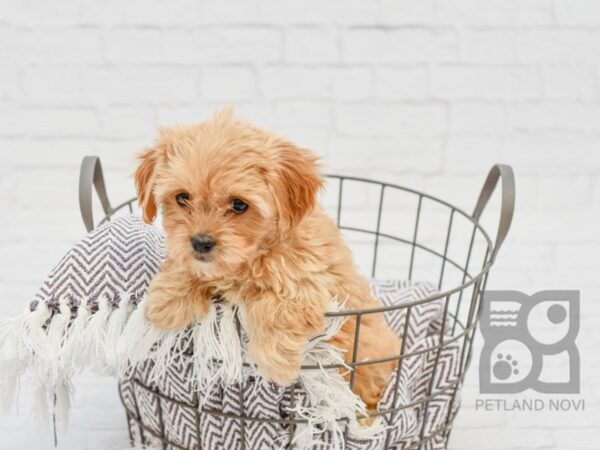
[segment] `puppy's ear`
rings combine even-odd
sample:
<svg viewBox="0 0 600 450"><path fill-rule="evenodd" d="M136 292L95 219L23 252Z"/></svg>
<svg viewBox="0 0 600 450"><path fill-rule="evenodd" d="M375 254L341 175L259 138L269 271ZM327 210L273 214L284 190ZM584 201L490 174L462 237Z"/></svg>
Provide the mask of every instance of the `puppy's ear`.
<svg viewBox="0 0 600 450"><path fill-rule="evenodd" d="M134 176L135 183L138 195L138 200L142 209L144 221L149 224L153 222L157 214L157 206L154 194L153 192L156 174L156 165L158 161L159 150L151 148L140 153L138 157L140 162Z"/></svg>
<svg viewBox="0 0 600 450"><path fill-rule="evenodd" d="M319 173L318 159L315 155L308 151L299 148L287 143L281 146L277 156L275 185L273 191L279 215L280 230L283 235L298 223L314 208L316 201L316 194L323 184L323 180Z"/></svg>

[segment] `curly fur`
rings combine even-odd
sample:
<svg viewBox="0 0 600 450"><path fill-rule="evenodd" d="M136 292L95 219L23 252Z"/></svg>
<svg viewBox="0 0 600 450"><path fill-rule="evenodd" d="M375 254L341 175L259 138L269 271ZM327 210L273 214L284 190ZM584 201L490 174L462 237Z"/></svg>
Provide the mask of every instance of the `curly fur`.
<svg viewBox="0 0 600 450"><path fill-rule="evenodd" d="M150 284L147 317L157 327L163 329L181 329L206 315L210 300L217 295L232 304L242 304L245 310L250 339L249 351L263 376L282 385L291 384L298 376L302 353L308 339L324 329L324 315L332 298L345 299L347 308L380 307L380 302L371 296L367 282L358 272L335 224L316 203L316 195L323 183L315 156L285 140L236 118L230 109L218 113L208 121L196 125L161 130L157 144L141 153L135 180L144 219L152 223L161 205L166 236L167 257L159 273ZM391 332L380 314L369 314L362 317L357 361L370 360L397 355L400 350L400 340ZM375 407L395 365L393 361L358 368L355 378L355 391L371 409ZM351 362L355 323L351 318L330 342L346 351L346 361ZM198 233L207 234L217 241L209 255L201 258L191 249L190 238ZM234 214L230 206L233 198L243 199L250 207L244 214ZM176 201L177 193L189 193L189 201L183 206Z"/></svg>

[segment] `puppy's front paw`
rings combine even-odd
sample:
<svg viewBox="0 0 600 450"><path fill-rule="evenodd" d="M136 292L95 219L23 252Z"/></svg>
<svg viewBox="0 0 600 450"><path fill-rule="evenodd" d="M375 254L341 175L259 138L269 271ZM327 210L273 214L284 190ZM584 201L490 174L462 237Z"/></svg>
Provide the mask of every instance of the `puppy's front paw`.
<svg viewBox="0 0 600 450"><path fill-rule="evenodd" d="M182 329L204 317L208 309L208 305L206 302L188 298L169 298L163 299L159 297L149 296L146 312L147 319L157 328L164 330L177 330Z"/></svg>
<svg viewBox="0 0 600 450"><path fill-rule="evenodd" d="M256 363L261 376L281 386L287 386L291 384L298 378L300 371L300 355L283 352L281 348L260 347L251 343L250 346L250 355Z"/></svg>
<svg viewBox="0 0 600 450"><path fill-rule="evenodd" d="M280 366L272 364L262 364L258 366L259 368L259 373L269 380L281 386L288 386L297 380L300 372L300 365L290 364Z"/></svg>

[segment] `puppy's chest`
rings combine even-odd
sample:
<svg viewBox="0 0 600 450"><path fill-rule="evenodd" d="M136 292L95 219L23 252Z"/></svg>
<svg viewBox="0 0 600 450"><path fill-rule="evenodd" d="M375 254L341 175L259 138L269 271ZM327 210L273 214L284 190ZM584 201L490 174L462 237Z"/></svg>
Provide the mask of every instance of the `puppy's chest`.
<svg viewBox="0 0 600 450"><path fill-rule="evenodd" d="M225 277L211 282L211 286L215 295L223 301L233 305L260 300L266 297L284 299L298 299L308 294L328 290L333 279L330 273L330 266L312 255L298 255L291 250L286 256L279 254L255 260L252 267L246 267L233 277Z"/></svg>
<svg viewBox="0 0 600 450"><path fill-rule="evenodd" d="M255 298L260 295L260 289L252 283L247 280L220 280L219 282L211 283L211 290L213 295L213 299L232 305L238 305L244 302Z"/></svg>
<svg viewBox="0 0 600 450"><path fill-rule="evenodd" d="M256 281L248 279L246 280L239 280L227 283L220 283L212 287L213 297L231 305L238 305L251 302L259 301L262 299L270 299L277 298L282 300L298 298L302 283L298 280L294 279L278 280L264 280Z"/></svg>

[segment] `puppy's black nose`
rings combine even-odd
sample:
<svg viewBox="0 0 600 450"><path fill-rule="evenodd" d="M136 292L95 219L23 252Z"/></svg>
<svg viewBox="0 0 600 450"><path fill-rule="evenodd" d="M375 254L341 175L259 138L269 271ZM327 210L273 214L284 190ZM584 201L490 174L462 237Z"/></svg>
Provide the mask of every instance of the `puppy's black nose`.
<svg viewBox="0 0 600 450"><path fill-rule="evenodd" d="M191 237L191 244L193 248L196 252L205 254L210 252L217 242L211 237L207 235L203 234L199 234Z"/></svg>

